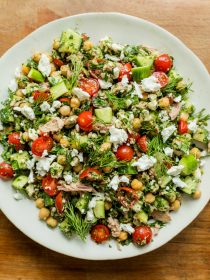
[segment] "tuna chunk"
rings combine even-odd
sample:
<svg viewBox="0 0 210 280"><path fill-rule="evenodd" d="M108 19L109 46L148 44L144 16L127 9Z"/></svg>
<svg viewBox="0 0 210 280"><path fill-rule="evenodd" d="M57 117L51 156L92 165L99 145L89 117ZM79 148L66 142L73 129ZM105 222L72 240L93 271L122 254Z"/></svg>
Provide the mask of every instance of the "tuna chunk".
<svg viewBox="0 0 210 280"><path fill-rule="evenodd" d="M64 126L64 122L61 118L57 117L55 117L45 124L40 126L39 129L42 133L57 132L59 132Z"/></svg>
<svg viewBox="0 0 210 280"><path fill-rule="evenodd" d="M170 215L168 215L170 214L166 212L156 211L156 210L151 213L153 214L151 214L154 219L165 223L169 222L171 219Z"/></svg>

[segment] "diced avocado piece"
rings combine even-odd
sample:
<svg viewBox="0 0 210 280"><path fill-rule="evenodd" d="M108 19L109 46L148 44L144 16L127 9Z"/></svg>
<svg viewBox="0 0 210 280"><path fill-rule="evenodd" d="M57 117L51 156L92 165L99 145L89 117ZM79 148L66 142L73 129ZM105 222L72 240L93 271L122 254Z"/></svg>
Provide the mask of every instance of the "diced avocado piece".
<svg viewBox="0 0 210 280"><path fill-rule="evenodd" d="M208 142L208 131L206 129L202 128L198 128L197 130L193 135L193 139L200 142L207 144Z"/></svg>
<svg viewBox="0 0 210 280"><path fill-rule="evenodd" d="M172 179L171 177L166 175L167 176L164 176L159 179L159 183L161 188L165 188L166 186Z"/></svg>
<svg viewBox="0 0 210 280"><path fill-rule="evenodd" d="M104 107L106 108L95 109L95 113L98 119L104 122L105 123L111 123L112 119L112 111L111 107Z"/></svg>
<svg viewBox="0 0 210 280"><path fill-rule="evenodd" d="M157 210L165 212L165 211L169 210L169 204L167 200L162 197L156 197L154 204L154 205Z"/></svg>
<svg viewBox="0 0 210 280"><path fill-rule="evenodd" d="M26 161L30 159L29 155L27 151L22 151L24 152L15 153L10 156L11 163L14 170L23 169L27 169Z"/></svg>
<svg viewBox="0 0 210 280"><path fill-rule="evenodd" d="M13 180L12 185L15 189L22 190L25 185L26 185L28 181L28 177L23 175L22 175L20 176L19 176Z"/></svg>
<svg viewBox="0 0 210 280"><path fill-rule="evenodd" d="M45 81L45 77L43 76L41 72L33 68L32 67L28 74L28 77L33 80L37 82L41 82L41 83Z"/></svg>
<svg viewBox="0 0 210 280"><path fill-rule="evenodd" d="M184 155L181 159L179 163L179 165L182 165L184 167L182 171L182 174L185 175L189 175L193 173L197 168L198 167L198 163L194 155L190 154L188 155Z"/></svg>
<svg viewBox="0 0 210 280"><path fill-rule="evenodd" d="M199 181L194 178L187 176L189 177L186 177L184 181L187 185L187 186L181 189L184 192L190 195L194 193L195 192Z"/></svg>
<svg viewBox="0 0 210 280"><path fill-rule="evenodd" d="M164 197L170 202L172 203L173 202L176 200L176 192L172 190L169 190L164 193Z"/></svg>
<svg viewBox="0 0 210 280"><path fill-rule="evenodd" d="M93 210L95 216L100 219L101 218L105 218L105 212L104 201L99 200L95 202L97 203L96 204Z"/></svg>
<svg viewBox="0 0 210 280"><path fill-rule="evenodd" d="M147 66L152 67L154 59L152 58L154 57L148 56L141 56L139 55L135 57L134 62L137 66L142 66L140 67L144 66Z"/></svg>
<svg viewBox="0 0 210 280"><path fill-rule="evenodd" d="M88 204L91 198L91 194L89 193L84 193L79 199L77 202L75 207L79 209L79 211L83 214L87 212L88 208Z"/></svg>
<svg viewBox="0 0 210 280"><path fill-rule="evenodd" d="M70 29L67 30L62 32L60 40L60 46L59 50L60 52L69 53L74 53L79 50L82 42L82 38L81 35Z"/></svg>
<svg viewBox="0 0 210 280"><path fill-rule="evenodd" d="M151 74L151 66L141 66L143 67L138 67L132 68L132 76L134 81L139 82L143 79L149 77Z"/></svg>
<svg viewBox="0 0 210 280"><path fill-rule="evenodd" d="M61 177L64 167L60 164L56 162L54 162L51 164L50 171L51 175L53 178L57 178Z"/></svg>
<svg viewBox="0 0 210 280"><path fill-rule="evenodd" d="M135 218L137 219L142 223L146 224L148 220L148 214L146 213L142 210L141 211L135 214Z"/></svg>
<svg viewBox="0 0 210 280"><path fill-rule="evenodd" d="M57 99L64 94L68 92L68 90L64 82L62 81L58 83L54 86L50 88L50 91L52 95L53 100Z"/></svg>

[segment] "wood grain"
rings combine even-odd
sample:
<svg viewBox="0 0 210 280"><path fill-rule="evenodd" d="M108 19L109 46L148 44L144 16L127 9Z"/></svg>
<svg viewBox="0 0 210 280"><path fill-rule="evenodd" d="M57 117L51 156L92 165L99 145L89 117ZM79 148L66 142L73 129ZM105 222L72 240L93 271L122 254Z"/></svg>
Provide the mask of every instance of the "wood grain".
<svg viewBox="0 0 210 280"><path fill-rule="evenodd" d="M0 280L25 280L56 279L85 280L96 279L104 280L110 277L114 280L136 279L153 280L206 280L210 279L210 206L209 204L193 223L169 243L157 250L146 255L124 260L110 261L85 261L72 258L61 255L44 248L32 241L13 226L1 212L0 214ZM106 0L102 1L92 0L19 0L0 0L0 56L15 43L43 24L58 18L79 13L99 11L117 11L140 17L151 21L165 28L178 37L197 54L210 71L210 15L210 0L188 0L184 1L156 0L148 1L144 0L116 1Z"/></svg>

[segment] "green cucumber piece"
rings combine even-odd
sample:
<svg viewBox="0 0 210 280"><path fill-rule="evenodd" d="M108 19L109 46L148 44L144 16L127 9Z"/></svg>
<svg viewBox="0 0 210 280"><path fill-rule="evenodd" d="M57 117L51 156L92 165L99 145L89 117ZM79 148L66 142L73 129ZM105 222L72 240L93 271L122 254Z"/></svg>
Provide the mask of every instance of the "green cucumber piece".
<svg viewBox="0 0 210 280"><path fill-rule="evenodd" d="M98 119L104 122L105 123L111 123L112 119L112 111L111 107L104 107L106 108L95 109L95 113Z"/></svg>
<svg viewBox="0 0 210 280"><path fill-rule="evenodd" d="M165 188L166 186L172 179L171 177L166 175L167 176L164 176L159 179L159 183L161 188Z"/></svg>
<svg viewBox="0 0 210 280"><path fill-rule="evenodd" d="M12 185L15 189L20 190L22 190L24 186L28 183L28 177L23 175L21 175L19 176L13 180Z"/></svg>
<svg viewBox="0 0 210 280"><path fill-rule="evenodd" d="M143 79L149 77L151 74L151 66L149 65L150 66L145 66L132 68L132 76L134 81L139 82Z"/></svg>
<svg viewBox="0 0 210 280"><path fill-rule="evenodd" d="M91 198L91 194L89 193L84 193L79 199L76 204L75 207L79 209L79 211L83 214L87 212L88 208L88 204Z"/></svg>
<svg viewBox="0 0 210 280"><path fill-rule="evenodd" d="M93 210L95 217L100 219L101 218L105 218L105 212L104 201L98 200L97 202L96 200L96 205Z"/></svg>
<svg viewBox="0 0 210 280"><path fill-rule="evenodd" d="M142 223L146 224L148 220L148 214L146 213L142 210L141 211L135 214L135 218L137 219Z"/></svg>
<svg viewBox="0 0 210 280"><path fill-rule="evenodd" d="M181 189L183 192L190 195L194 193L196 190L198 184L198 180L197 180L194 178L187 176L189 177L186 177L184 181L187 185L187 186Z"/></svg>
<svg viewBox="0 0 210 280"><path fill-rule="evenodd" d="M80 35L74 31L70 29L67 30L62 32L60 40L60 46L59 50L60 52L69 53L74 53L79 50L82 42L82 38L81 35Z"/></svg>
<svg viewBox="0 0 210 280"><path fill-rule="evenodd" d="M52 87L51 87L50 91L52 95L53 100L56 100L57 99L64 94L68 92L68 90L64 82L62 81L60 82L54 86Z"/></svg>
<svg viewBox="0 0 210 280"><path fill-rule="evenodd" d="M45 81L45 77L43 76L41 72L33 68L32 67L28 74L28 77L33 80L37 82L41 82L41 83Z"/></svg>
<svg viewBox="0 0 210 280"><path fill-rule="evenodd" d="M195 157L193 156L195 155L190 154L188 155L184 155L181 159L179 163L179 165L182 165L184 167L182 171L182 174L185 175L189 175L193 173L197 168L198 167L198 163Z"/></svg>
<svg viewBox="0 0 210 280"><path fill-rule="evenodd" d="M139 55L134 58L134 63L138 66L142 67L143 66L147 66L152 67L153 65L154 60L153 57L149 56L141 56Z"/></svg>
<svg viewBox="0 0 210 280"><path fill-rule="evenodd" d="M12 166L14 170L23 169L27 169L26 161L30 159L29 155L27 151L22 151L24 152L15 153L10 156L10 159Z"/></svg>

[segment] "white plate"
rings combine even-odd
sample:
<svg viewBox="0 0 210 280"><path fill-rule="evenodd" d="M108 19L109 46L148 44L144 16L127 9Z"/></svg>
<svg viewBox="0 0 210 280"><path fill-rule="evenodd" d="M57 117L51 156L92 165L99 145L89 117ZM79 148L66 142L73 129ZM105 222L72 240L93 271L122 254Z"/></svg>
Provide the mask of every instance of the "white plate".
<svg viewBox="0 0 210 280"><path fill-rule="evenodd" d="M77 27L79 31L84 32L90 35L91 39L95 42L107 35L111 35L115 42L134 44L145 44L167 52L175 58L175 65L183 76L193 81L193 90L192 99L196 104L197 109L205 108L209 110L210 109L205 107L209 104L209 92L210 84L209 75L206 69L199 59L178 39L163 29L147 21L126 15L115 13L93 13L73 16L57 20L43 26L32 33L5 53L0 60L1 78L0 89L1 95L0 100L7 98L7 87L11 78L13 77L15 68L31 56L33 52L38 50L43 51L49 49L54 38L59 36L64 29ZM84 243L77 239L68 240L61 234L59 230L51 230L43 223L38 220L38 211L32 201L25 199L16 202L13 197L14 190L12 188L10 182L0 182L0 205L3 212L14 225L30 238L44 246L60 253L79 258L99 260L106 259L119 259L144 254L161 246L170 240L194 220L207 203L210 197L209 178L208 170L210 170L210 161L208 160L205 167L205 172L201 183L202 197L199 201L187 200L183 204L179 212L172 214L172 222L160 231L159 234L149 246L138 248L132 245L122 247L120 252L116 247L116 243L111 243L112 247L110 248L108 243L103 245L98 245L90 240Z"/></svg>

